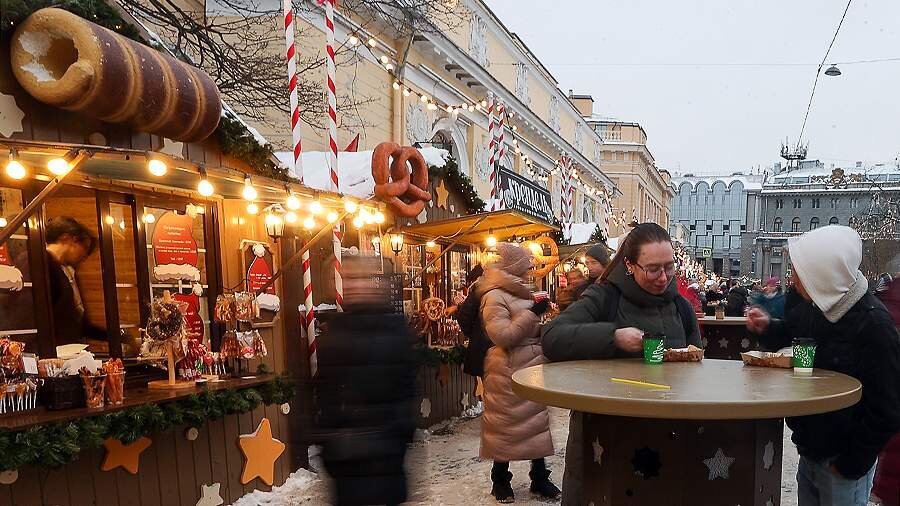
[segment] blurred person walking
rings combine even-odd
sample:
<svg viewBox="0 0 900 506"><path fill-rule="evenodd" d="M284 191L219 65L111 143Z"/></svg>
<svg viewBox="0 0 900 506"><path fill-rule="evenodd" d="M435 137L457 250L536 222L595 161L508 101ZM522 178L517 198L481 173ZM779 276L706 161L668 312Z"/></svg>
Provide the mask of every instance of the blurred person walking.
<svg viewBox="0 0 900 506"><path fill-rule="evenodd" d="M531 460L531 492L547 498L557 497L560 491L549 479L550 472L547 468L544 458L554 453L547 407L518 397L512 390L511 375L517 370L546 362L540 346L539 329L540 317L549 307L549 300L533 301L531 290L527 287L523 278L532 266L532 253L527 249L511 243L502 243L497 246L498 261L487 268L475 291L481 297L481 319L486 334L494 346L488 350L484 365L484 412L481 422L481 457L495 461L491 472L492 488L491 493L499 503L511 503L515 500L511 484L510 461Z"/></svg>
<svg viewBox="0 0 900 506"><path fill-rule="evenodd" d="M792 438L801 457L797 475L799 506L866 506L873 486L876 459L889 440L900 428L900 340L894 322L884 305L868 291L868 282L859 269L862 258L862 242L859 235L848 226L829 225L789 239L788 250L793 267L794 296L788 301L785 320L774 319L758 306L750 310L747 323L748 329L760 335L760 343L766 348L775 350L791 345L793 337L815 339L814 367L836 371L854 377L862 383L862 399L858 404L839 411L812 416L789 418L786 422L793 432Z"/></svg>
<svg viewBox="0 0 900 506"><path fill-rule="evenodd" d="M367 264L367 258L345 257L343 263L345 312L331 321L328 334L318 341L319 375L316 385L320 411L317 420L322 442L325 468L333 480L333 501L336 506L349 506L377 504L397 505L407 500L407 480L404 468L404 458L415 429L414 414L416 361L412 348L413 338L403 315L392 313L389 294L373 281L374 263Z"/></svg>

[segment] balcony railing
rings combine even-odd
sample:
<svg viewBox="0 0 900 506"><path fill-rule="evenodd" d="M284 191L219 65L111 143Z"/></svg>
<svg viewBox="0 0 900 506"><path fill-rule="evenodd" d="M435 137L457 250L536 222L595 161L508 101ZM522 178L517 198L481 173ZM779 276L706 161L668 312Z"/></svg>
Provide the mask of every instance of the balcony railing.
<svg viewBox="0 0 900 506"><path fill-rule="evenodd" d="M605 131L601 131L600 134L601 138L605 141L622 141L622 130L607 130Z"/></svg>

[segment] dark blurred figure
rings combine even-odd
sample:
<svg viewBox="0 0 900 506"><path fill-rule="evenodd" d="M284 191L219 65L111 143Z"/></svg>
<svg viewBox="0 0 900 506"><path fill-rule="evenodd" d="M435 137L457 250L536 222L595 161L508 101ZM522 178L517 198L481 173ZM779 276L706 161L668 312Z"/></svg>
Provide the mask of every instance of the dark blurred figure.
<svg viewBox="0 0 900 506"><path fill-rule="evenodd" d="M464 301L458 305L453 315L460 325L460 329L469 340L464 358L463 369L469 376L484 377L484 359L488 350L494 345L485 335L484 328L481 322L480 315L481 298L477 291L477 286L484 272L483 267L479 264L467 275L467 295Z"/></svg>
<svg viewBox="0 0 900 506"><path fill-rule="evenodd" d="M566 287L560 291L557 297L557 301L560 311L563 311L578 299L587 286L587 282L582 270L573 268L565 274L567 282Z"/></svg>
<svg viewBox="0 0 900 506"><path fill-rule="evenodd" d="M726 298L726 305L725 312L726 316L741 317L745 315L745 311L748 303L749 292L746 287L740 285L739 280L731 280L731 287Z"/></svg>
<svg viewBox="0 0 900 506"><path fill-rule="evenodd" d="M317 397L319 404L318 428L321 435L325 468L333 480L334 494L333 503L337 506L381 504L393 505L405 502L407 497L407 482L404 466L404 458L415 431L414 415L416 359L412 349L413 338L403 315L392 313L387 287L377 287L373 280L374 264L363 258L345 257L343 265L344 313L331 320L329 333L318 340L319 376L317 383Z"/></svg>
<svg viewBox="0 0 900 506"><path fill-rule="evenodd" d="M706 283L705 303L704 310L706 316L714 316L716 307L725 300L725 296L721 293L719 285L715 281L709 280Z"/></svg>

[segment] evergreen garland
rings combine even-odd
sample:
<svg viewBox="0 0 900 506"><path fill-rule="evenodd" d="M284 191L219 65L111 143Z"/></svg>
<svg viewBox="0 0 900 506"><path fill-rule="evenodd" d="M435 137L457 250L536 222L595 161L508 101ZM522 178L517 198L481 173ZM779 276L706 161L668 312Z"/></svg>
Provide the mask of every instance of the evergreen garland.
<svg viewBox="0 0 900 506"><path fill-rule="evenodd" d="M261 145L255 137L245 126L241 121L233 117L231 113L227 112L222 115L218 127L214 133L224 154L246 163L256 171L259 175L284 182L300 182L289 174L288 169L276 162L274 152L271 144Z"/></svg>
<svg viewBox="0 0 900 506"><path fill-rule="evenodd" d="M553 220L552 225L558 229L551 233L551 237L558 246L567 245L570 243L570 239L565 239L562 224L558 218L554 216Z"/></svg>
<svg viewBox="0 0 900 506"><path fill-rule="evenodd" d="M43 8L54 7L70 12L120 34L130 39L146 44L136 27L124 21L117 11L104 0L2 0L0 11L0 34L4 35L15 30L18 25L34 12Z"/></svg>
<svg viewBox="0 0 900 506"><path fill-rule="evenodd" d="M423 347L424 360L425 364L432 367L436 367L442 364L462 364L464 360L465 354L467 348L462 345L457 345L449 349ZM0 447L1 452L3 447Z"/></svg>
<svg viewBox="0 0 900 506"><path fill-rule="evenodd" d="M0 470L20 469L25 466L41 468L57 468L76 460L81 451L100 447L105 439L110 437L128 444L148 434L167 431L179 425L199 426L207 421L219 419L226 415L250 412L261 405L281 404L294 398L294 386L289 380L279 376L264 384L249 388L207 391L174 401L161 404L145 404L109 413L62 422L34 426L24 430L16 431L0 428Z"/></svg>
<svg viewBox="0 0 900 506"><path fill-rule="evenodd" d="M442 179L450 186L450 188L460 195L464 201L466 208L466 214L476 214L484 211L486 203L480 198L469 177L460 171L457 162L454 158L449 157L443 167L437 167L433 166L429 167L429 176L433 178Z"/></svg>

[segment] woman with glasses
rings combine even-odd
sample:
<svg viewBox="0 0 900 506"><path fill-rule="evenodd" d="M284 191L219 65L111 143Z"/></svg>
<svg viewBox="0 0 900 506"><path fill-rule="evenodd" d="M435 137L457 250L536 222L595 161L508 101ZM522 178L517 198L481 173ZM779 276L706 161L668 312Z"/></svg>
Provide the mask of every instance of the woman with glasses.
<svg viewBox="0 0 900 506"><path fill-rule="evenodd" d="M681 348L690 345L700 346L700 333L694 310L688 301L679 294L675 280L677 268L670 236L665 230L655 223L637 224L626 237L610 263L595 284L586 290L581 298L543 328L542 344L544 355L551 361L556 361L640 357L642 353L642 338L645 333L665 335L665 348ZM562 505L581 505L583 453L582 442L582 413L573 412L571 416L564 477Z"/></svg>

